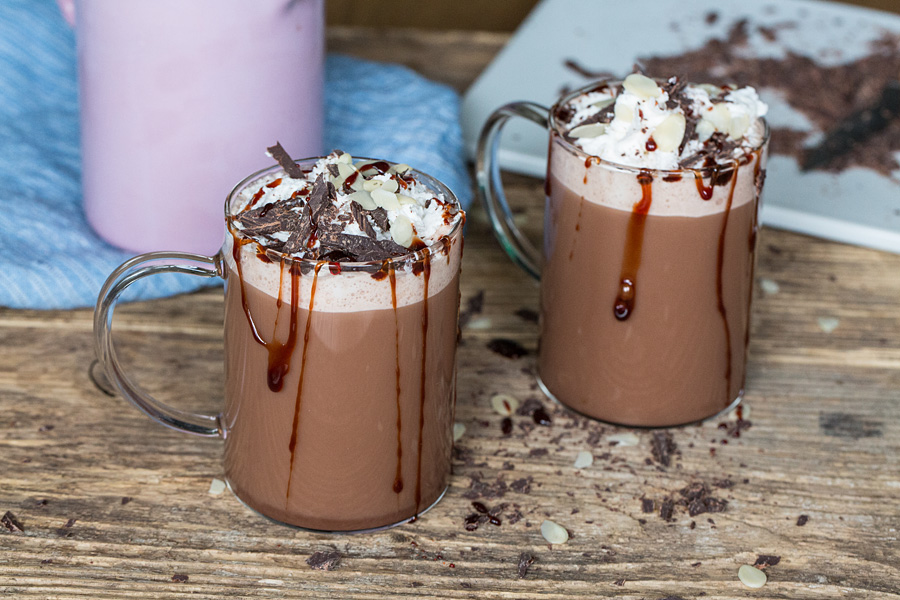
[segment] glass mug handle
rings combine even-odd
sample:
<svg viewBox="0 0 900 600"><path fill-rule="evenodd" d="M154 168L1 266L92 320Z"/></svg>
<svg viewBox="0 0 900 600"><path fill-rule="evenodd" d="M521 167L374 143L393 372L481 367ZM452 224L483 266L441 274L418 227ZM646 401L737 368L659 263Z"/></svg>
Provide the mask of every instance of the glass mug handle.
<svg viewBox="0 0 900 600"><path fill-rule="evenodd" d="M515 102L500 107L488 118L479 137L476 155L476 175L477 191L488 214L495 234L505 251L516 264L536 279L540 280L540 253L516 226L503 189L497 157L501 130L509 119L515 116L522 117L535 123L547 130L549 126L549 109L535 103L527 102Z"/></svg>
<svg viewBox="0 0 900 600"><path fill-rule="evenodd" d="M213 257L181 252L152 252L137 256L125 262L109 276L100 292L94 314L94 339L96 355L110 381L127 400L152 419L173 429L206 437L220 437L223 432L217 415L194 414L175 409L160 402L142 390L127 376L118 360L111 335L111 331L114 307L122 293L131 285L142 278L159 273L182 273L204 277L222 277L222 267L219 255ZM196 263L213 265L214 269L200 267Z"/></svg>

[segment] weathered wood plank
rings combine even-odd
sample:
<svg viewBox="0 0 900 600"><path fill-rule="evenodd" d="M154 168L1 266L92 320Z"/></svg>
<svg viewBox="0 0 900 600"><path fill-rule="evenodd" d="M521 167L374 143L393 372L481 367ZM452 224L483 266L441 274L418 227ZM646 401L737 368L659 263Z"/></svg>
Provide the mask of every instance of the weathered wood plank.
<svg viewBox="0 0 900 600"><path fill-rule="evenodd" d="M900 598L900 466L900 257L766 228L761 233L758 277L778 283L778 292L756 290L745 416L753 425L734 437L735 414L670 431L678 450L666 468L650 452L653 433L592 422L544 401L532 378L538 326L516 312L538 307L538 287L508 261L490 234L480 208L470 213L463 270L462 303L483 291L483 310L467 321L460 346L457 420L467 426L456 452L451 486L441 503L415 523L379 533L348 536L312 534L273 524L245 509L229 492L211 496L210 483L222 475L220 441L187 437L153 424L122 400L97 390L86 374L93 358L90 311L0 311L0 514L11 511L25 531L0 530L0 595L16 598L372 598L417 597L464 598L775 598L779 599ZM121 354L138 381L163 399L194 410L216 411L221 403L222 290L212 289L171 299L121 306L114 325ZM372 57L422 64L451 84L462 88L500 45L459 34L381 33L346 30L331 34L331 44ZM513 416L513 432L506 437L488 399L499 391L544 402L553 423L539 427L526 415ZM543 186L531 178L508 176L509 196L529 233L539 238ZM679 500L685 486L702 483L727 504L725 512L690 515L685 505L675 503L669 521L659 516L665 500ZM738 582L737 569L760 555L778 556L765 588L751 591ZM501 525L464 529L474 499L500 511ZM548 547L538 529L546 517L560 523L573 534L567 545ZM515 339L532 353L508 360L485 347L495 337ZM314 551L337 550L343 555L335 571L314 571L304 562ZM518 577L518 557L526 551L536 558L523 579ZM583 449L594 455L594 465L576 470L574 458ZM634 432L636 445L615 445L610 436ZM827 333L818 318L838 319L837 327Z"/></svg>

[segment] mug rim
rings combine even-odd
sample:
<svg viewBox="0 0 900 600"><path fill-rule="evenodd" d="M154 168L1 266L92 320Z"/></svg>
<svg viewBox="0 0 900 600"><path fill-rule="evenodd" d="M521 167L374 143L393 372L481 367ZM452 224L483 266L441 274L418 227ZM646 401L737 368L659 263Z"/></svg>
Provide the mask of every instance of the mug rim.
<svg viewBox="0 0 900 600"><path fill-rule="evenodd" d="M729 163L719 163L715 166L706 166L697 168L689 167L683 167L672 169L663 169L628 165L605 159L587 152L567 139L563 127L557 120L556 116L559 109L567 103L579 96L601 88L622 84L623 79L613 78L606 78L593 81L560 96L550 108L548 122L552 138L555 133L556 140L550 140L561 144L565 149L590 161L594 165L603 166L610 169L636 174L643 172L653 174L667 175L682 174L686 172L692 172L702 176L709 175L724 166L730 166ZM763 124L763 137L759 144L747 150L745 156L751 155L758 152L765 152L770 141L771 131L767 120L763 117L757 117L758 121ZM742 157L732 159L732 161L740 161ZM658 82L664 81L658 78L652 78Z"/></svg>
<svg viewBox="0 0 900 600"><path fill-rule="evenodd" d="M417 263L438 254L449 250L454 240L461 235L466 219L466 214L457 197L448 186L436 178L420 170L410 167L411 172L432 191L443 194L452 201L462 216L458 219L449 232L425 247L399 256L369 261L333 261L295 256L266 247L253 237L246 235L239 229L233 225L232 203L239 193L253 182L275 172L285 172L281 165L276 164L255 171L238 182L227 194L224 205L224 215L227 234L255 244L264 251L264 255L275 262L281 262L285 264L299 264L303 268L314 268L320 264L336 264L340 266L341 271L356 272L375 272L409 263ZM317 156L294 160L298 166L304 167L313 165L328 156ZM401 164L390 160L360 156L353 156L354 161L384 162L391 166ZM225 245L230 242L226 239Z"/></svg>

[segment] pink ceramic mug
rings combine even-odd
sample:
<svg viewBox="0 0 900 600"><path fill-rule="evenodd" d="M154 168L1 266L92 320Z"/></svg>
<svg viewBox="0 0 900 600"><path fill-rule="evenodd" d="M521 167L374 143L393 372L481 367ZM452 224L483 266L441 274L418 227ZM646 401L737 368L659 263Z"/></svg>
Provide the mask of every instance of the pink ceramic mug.
<svg viewBox="0 0 900 600"><path fill-rule="evenodd" d="M268 162L259 151L276 139L301 156L322 154L323 112L324 0L155 0L148 2L113 0L57 0L65 17L76 26L82 141L84 206L88 221L100 236L117 246L139 253L171 244L192 252L212 254L222 245L221 204L237 174L253 172Z"/></svg>

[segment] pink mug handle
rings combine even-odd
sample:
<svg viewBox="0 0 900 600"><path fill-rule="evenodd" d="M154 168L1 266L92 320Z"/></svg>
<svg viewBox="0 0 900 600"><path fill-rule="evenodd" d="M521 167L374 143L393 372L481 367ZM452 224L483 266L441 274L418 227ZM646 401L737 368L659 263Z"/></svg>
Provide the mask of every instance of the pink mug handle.
<svg viewBox="0 0 900 600"><path fill-rule="evenodd" d="M75 7L74 0L57 0L58 6L63 16L70 26L75 27Z"/></svg>

